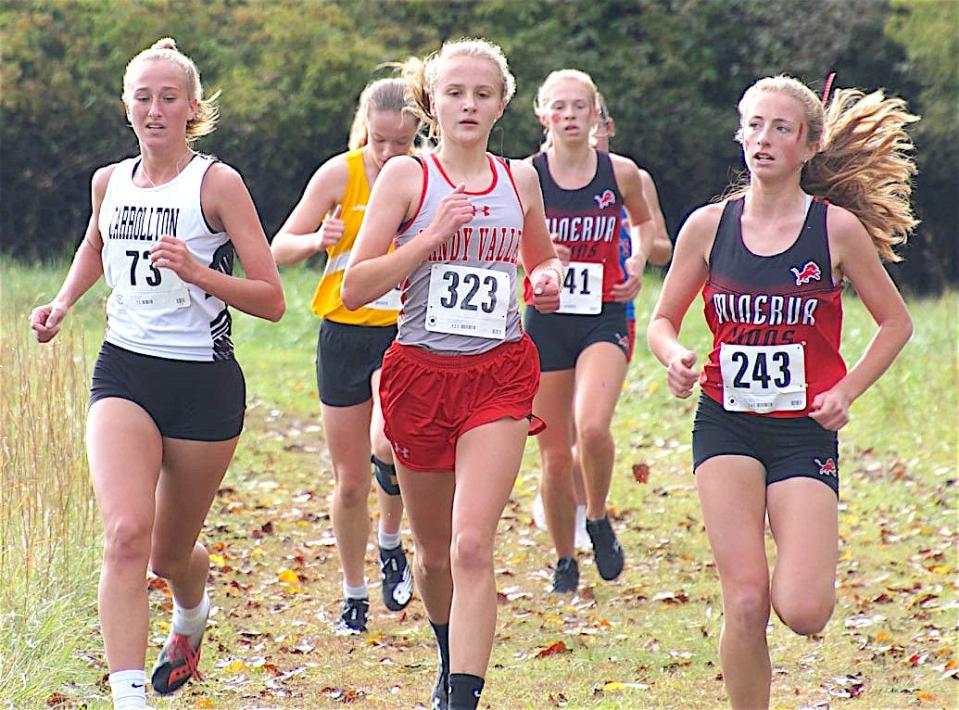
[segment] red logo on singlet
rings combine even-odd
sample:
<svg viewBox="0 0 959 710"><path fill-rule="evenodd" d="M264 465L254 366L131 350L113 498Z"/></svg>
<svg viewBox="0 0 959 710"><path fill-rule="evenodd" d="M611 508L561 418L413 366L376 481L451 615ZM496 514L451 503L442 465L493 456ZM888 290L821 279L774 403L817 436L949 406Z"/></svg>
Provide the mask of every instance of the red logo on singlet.
<svg viewBox="0 0 959 710"><path fill-rule="evenodd" d="M798 286L806 284L812 281L817 281L821 280L821 271L818 265L814 261L809 261L800 269L795 267L789 268L795 277L795 284Z"/></svg>
<svg viewBox="0 0 959 710"><path fill-rule="evenodd" d="M478 211L482 212L483 216L490 216L491 212L491 208L487 205L482 205L478 210L476 206L473 206L473 216L475 217Z"/></svg>
<svg viewBox="0 0 959 710"><path fill-rule="evenodd" d="M816 458L813 460L819 467L819 474L823 476L830 476L837 477L837 467L832 457L823 462Z"/></svg>
<svg viewBox="0 0 959 710"><path fill-rule="evenodd" d="M614 204L615 202L615 195L611 190L607 189L602 194L594 195L594 199L600 209L604 209Z"/></svg>

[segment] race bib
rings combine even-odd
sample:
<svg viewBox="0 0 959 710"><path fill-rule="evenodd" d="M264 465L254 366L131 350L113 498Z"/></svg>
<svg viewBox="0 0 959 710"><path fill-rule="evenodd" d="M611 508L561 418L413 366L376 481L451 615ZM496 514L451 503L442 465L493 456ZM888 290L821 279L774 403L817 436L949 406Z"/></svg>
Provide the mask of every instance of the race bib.
<svg viewBox="0 0 959 710"><path fill-rule="evenodd" d="M190 296L186 285L175 272L169 269L155 267L151 262L149 249L144 247L144 242L136 240L116 240L111 246L110 255L112 272L116 278L114 289L111 297L117 304L127 308L148 309L176 309L188 307L190 303Z"/></svg>
<svg viewBox="0 0 959 710"><path fill-rule="evenodd" d="M506 336L507 316L510 300L510 279L508 274L495 270L447 264L434 264L431 268L425 327L428 331L503 340Z"/></svg>
<svg viewBox="0 0 959 710"><path fill-rule="evenodd" d="M604 271L603 263L583 262L570 262L566 268L560 295L560 306L557 312L564 314L573 314L592 315L599 314L602 309L602 294Z"/></svg>
<svg viewBox="0 0 959 710"><path fill-rule="evenodd" d="M745 411L763 414L780 411L794 411L806 409L806 388L803 344L756 346L739 345L722 343L720 349L720 363L723 382L723 406L728 411Z"/></svg>
<svg viewBox="0 0 959 710"><path fill-rule="evenodd" d="M398 311L401 307L401 290L400 286L396 286L385 294L373 301L365 305L366 308L377 310L391 310Z"/></svg>

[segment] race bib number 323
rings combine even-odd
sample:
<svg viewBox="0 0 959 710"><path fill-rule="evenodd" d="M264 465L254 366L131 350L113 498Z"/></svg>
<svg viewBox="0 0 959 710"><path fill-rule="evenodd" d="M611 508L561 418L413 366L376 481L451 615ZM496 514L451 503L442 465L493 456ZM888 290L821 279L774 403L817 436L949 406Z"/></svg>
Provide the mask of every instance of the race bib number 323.
<svg viewBox="0 0 959 710"><path fill-rule="evenodd" d="M745 411L763 414L779 411L794 411L806 409L806 390L804 352L804 345L800 343L784 345L751 346L722 343L720 350L720 363L723 382L723 406L728 411Z"/></svg>
<svg viewBox="0 0 959 710"><path fill-rule="evenodd" d="M431 268L425 327L428 331L503 340L506 336L507 315L510 302L510 279L508 274L496 270L446 264L434 264Z"/></svg>

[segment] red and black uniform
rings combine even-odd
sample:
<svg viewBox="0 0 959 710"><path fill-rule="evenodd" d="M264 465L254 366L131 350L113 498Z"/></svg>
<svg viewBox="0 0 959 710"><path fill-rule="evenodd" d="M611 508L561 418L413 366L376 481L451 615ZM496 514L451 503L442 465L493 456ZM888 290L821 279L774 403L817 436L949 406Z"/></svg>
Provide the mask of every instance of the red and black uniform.
<svg viewBox="0 0 959 710"><path fill-rule="evenodd" d="M629 340L624 304L614 301L611 290L627 278L620 256L620 235L623 211L623 198L615 178L612 162L608 153L596 150L596 172L588 184L578 189L565 189L556 184L550 173L547 154L539 153L531 159L539 177L544 199L547 226L555 242L570 249L570 260L562 286L560 311L542 315L529 306L524 312L524 326L539 349L542 371L573 369L580 353L595 342L610 342L628 354ZM531 285L528 278L523 282L527 307L533 303Z"/></svg>
<svg viewBox="0 0 959 710"><path fill-rule="evenodd" d="M754 455L767 467L767 483L798 475L816 476L837 489L838 458L835 432L828 432L807 416L817 395L832 388L847 372L839 351L842 321L841 284L834 285L826 225L827 203L819 198L807 198L806 218L794 243L778 255L760 256L750 251L743 241L741 223L744 197L726 202L710 255L707 281L703 291L705 317L715 341L700 378L703 394L694 429L694 459L697 466L713 455L730 454ZM719 442L709 426L720 423L726 428L741 427L738 436Z"/></svg>

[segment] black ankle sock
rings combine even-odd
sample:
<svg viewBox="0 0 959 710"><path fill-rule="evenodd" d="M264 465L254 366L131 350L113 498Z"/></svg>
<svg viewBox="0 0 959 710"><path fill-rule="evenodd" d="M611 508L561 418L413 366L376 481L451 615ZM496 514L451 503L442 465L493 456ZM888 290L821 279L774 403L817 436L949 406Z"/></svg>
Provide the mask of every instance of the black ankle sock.
<svg viewBox="0 0 959 710"><path fill-rule="evenodd" d="M448 674L450 661L449 644L449 624L437 624L431 621L430 624L433 629L436 639L438 647L440 660L441 672Z"/></svg>
<svg viewBox="0 0 959 710"><path fill-rule="evenodd" d="M462 673L451 673L449 677L449 710L475 710L478 706L480 696L486 680L478 676Z"/></svg>

